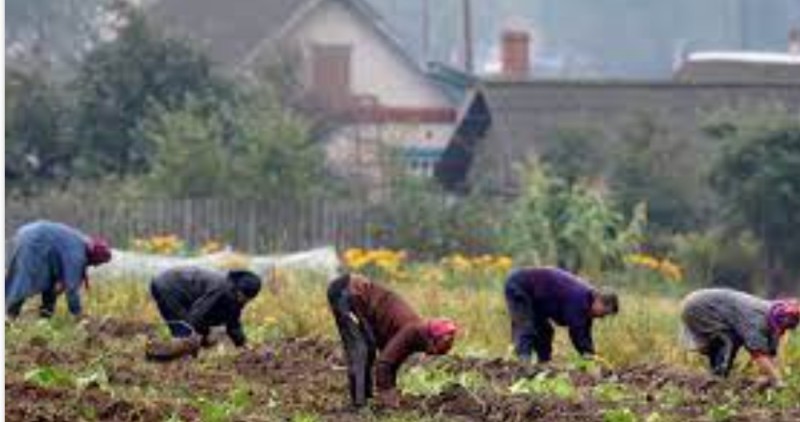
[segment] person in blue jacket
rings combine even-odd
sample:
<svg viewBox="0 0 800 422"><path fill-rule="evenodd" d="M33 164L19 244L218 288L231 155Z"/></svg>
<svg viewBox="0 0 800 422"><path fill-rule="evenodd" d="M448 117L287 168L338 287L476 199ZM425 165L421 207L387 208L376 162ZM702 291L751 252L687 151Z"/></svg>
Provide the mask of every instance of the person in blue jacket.
<svg viewBox="0 0 800 422"><path fill-rule="evenodd" d="M5 293L6 313L8 318L17 318L26 299L37 294L41 294L40 317L50 317L54 312L58 295L66 291L69 312L79 318L82 314L80 292L81 284L88 285L87 268L108 262L111 258L111 250L107 242L97 237L91 237L76 229L61 223L44 220L39 220L20 227L15 234L5 282Z"/></svg>
<svg viewBox="0 0 800 422"><path fill-rule="evenodd" d="M505 297L508 310L511 317L512 333L516 354L521 360L530 361L532 351L536 352L539 362L543 363L551 360L554 331L551 321L558 325L567 327L572 344L580 355L589 358L594 357L595 352L592 334L592 320L618 313L618 299L615 293L598 290L580 277L558 268L543 267L541 268L523 268L512 271L505 284Z"/></svg>

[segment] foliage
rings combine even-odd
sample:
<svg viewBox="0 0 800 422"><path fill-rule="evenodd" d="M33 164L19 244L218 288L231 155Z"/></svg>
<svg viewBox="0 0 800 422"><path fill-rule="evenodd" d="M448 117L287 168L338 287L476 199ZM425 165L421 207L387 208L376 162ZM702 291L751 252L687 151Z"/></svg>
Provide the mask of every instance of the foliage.
<svg viewBox="0 0 800 422"><path fill-rule="evenodd" d="M603 422L636 422L638 419L635 413L634 413L628 408L618 408L616 409L610 409L603 412Z"/></svg>
<svg viewBox="0 0 800 422"><path fill-rule="evenodd" d="M399 384L401 391L405 394L409 394L421 396L431 396L439 394L451 385L459 385L464 387L470 391L474 391L487 383L487 382L480 373L472 371L462 372L455 374L439 368L428 368L420 366L415 366L402 374L399 380Z"/></svg>
<svg viewBox="0 0 800 422"><path fill-rule="evenodd" d="M602 133L589 127L575 126L569 126L560 128L547 137L543 146L543 152L540 158L553 171L553 175L564 180L570 185L582 181L588 181L596 179L603 175L607 170L609 157L606 151L607 142L603 137Z"/></svg>
<svg viewBox="0 0 800 422"><path fill-rule="evenodd" d="M198 397L193 403L199 411L201 420L208 422L220 422L230 420L240 413L245 410L251 405L251 401L247 387L243 385L238 385L230 391L225 399L221 401L211 399L204 397Z"/></svg>
<svg viewBox="0 0 800 422"><path fill-rule="evenodd" d="M705 148L697 139L676 136L662 123L653 116L640 114L625 126L615 150L610 181L612 196L626 214L638 203L646 202L648 210L648 218L652 230L668 232L695 228L701 225L708 203L709 192L703 178L706 170Z"/></svg>
<svg viewBox="0 0 800 422"><path fill-rule="evenodd" d="M548 372L541 372L529 379L520 379L510 386L509 391L513 394L530 394L542 396L552 396L564 399L571 399L576 397L577 391L569 376L563 373L552 377Z"/></svg>
<svg viewBox="0 0 800 422"><path fill-rule="evenodd" d="M782 274L783 270L799 270L797 263L800 256L800 215L796 211L800 206L800 117L776 110L766 111L739 115L723 124L717 123L717 127L727 128L715 132L722 142L720 154L714 163L711 179L712 186L722 198L731 225L748 228L762 244L767 266L773 272L771 291L788 289Z"/></svg>
<svg viewBox="0 0 800 422"><path fill-rule="evenodd" d="M77 94L76 137L81 140L80 169L85 175L96 177L109 173L123 175L139 173L148 170L154 147L140 134L140 124L149 113L173 109L182 105L187 94L199 99L224 98L227 84L212 74L210 61L206 56L183 41L165 36L148 22L142 13L131 8L124 8L119 11L120 27L114 40L99 45L88 54L83 61L74 84Z"/></svg>
<svg viewBox="0 0 800 422"><path fill-rule="evenodd" d="M437 258L456 251L473 255L496 252L496 245L505 214L504 204L496 198L489 197L483 192L477 191L463 197L451 197L431 181L411 176L395 178L391 187L392 200L376 207L377 224L370 229L376 244L394 249L401 249L413 251L415 256L430 258Z"/></svg>
<svg viewBox="0 0 800 422"><path fill-rule="evenodd" d="M231 158L223 145L223 124L216 113L209 115L202 104L190 97L182 107L173 111L165 110L161 105L151 119L145 120L142 137L154 146L155 152L151 168L146 180L148 191L170 197L205 197L225 194L229 184L229 165Z"/></svg>
<svg viewBox="0 0 800 422"><path fill-rule="evenodd" d="M315 193L321 193L330 184L325 176L324 159L321 148L311 140L304 119L286 109L279 103L269 87L250 86L254 92L236 99L221 110L209 111L207 105L189 96L179 108L158 112L144 122L144 138L156 148L152 171L148 174L146 187L149 192L170 197L198 197L221 196L240 198L264 198L277 196L286 200L303 198Z"/></svg>
<svg viewBox="0 0 800 422"><path fill-rule="evenodd" d="M605 268L620 263L623 255L631 251L639 243L645 219L644 210L638 206L632 219L626 224L622 216L612 208L601 193L582 184L566 185L559 179L550 177L541 167L531 167L527 173L522 194L512 205L510 220L505 226L504 250L523 263L536 265L555 264L576 271L598 274Z"/></svg>
<svg viewBox="0 0 800 422"><path fill-rule="evenodd" d="M24 378L26 380L43 387L69 387L73 386L75 381L72 374L62 369L50 366L41 366L25 373Z"/></svg>
<svg viewBox="0 0 800 422"><path fill-rule="evenodd" d="M239 100L234 109L229 143L231 160L230 167L229 194L235 197L263 198L276 196L287 200L304 198L314 194L325 193L333 184L326 172L322 148L310 136L307 123L302 116L293 112L281 103L272 86L266 84L243 87L253 91Z"/></svg>
<svg viewBox="0 0 800 422"><path fill-rule="evenodd" d="M106 24L112 0L10 0L6 2L7 27L6 36L6 47L12 58L23 57L32 55L58 70L69 69L79 61L85 53L99 41L102 35L103 25Z"/></svg>
<svg viewBox="0 0 800 422"><path fill-rule="evenodd" d="M709 284L730 286L747 291L755 291L759 287L754 282L761 273L759 258L760 245L749 232L729 233L717 230L711 230L705 233L691 233L674 236L671 240L671 244L676 260L681 263L686 275L686 279L695 285L704 286Z"/></svg>
<svg viewBox="0 0 800 422"><path fill-rule="evenodd" d="M735 418L738 413L735 407L729 404L725 404L721 405L716 405L709 408L707 415L710 420L714 422L723 422L731 420Z"/></svg>
<svg viewBox="0 0 800 422"><path fill-rule="evenodd" d="M40 189L44 183L56 181L64 182L70 178L69 172L75 146L68 132L69 115L65 95L59 86L52 81L42 72L25 73L19 70L11 69L7 71L6 100L6 180L8 190L17 190L25 194L30 194Z"/></svg>

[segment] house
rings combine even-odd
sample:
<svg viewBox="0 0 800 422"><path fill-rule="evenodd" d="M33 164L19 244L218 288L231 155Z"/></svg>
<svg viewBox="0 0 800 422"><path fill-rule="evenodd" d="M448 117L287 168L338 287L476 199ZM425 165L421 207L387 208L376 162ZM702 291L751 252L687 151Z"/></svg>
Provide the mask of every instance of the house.
<svg viewBox="0 0 800 422"><path fill-rule="evenodd" d="M687 136L700 135L702 120L709 113L725 108L743 108L777 104L794 111L800 110L800 80L797 76L800 56L758 53L737 55L738 66L729 65L730 57L719 58L700 55L690 58L676 80L643 81L635 80L601 80L552 79L547 74L542 78L532 66L530 38L523 29L504 30L501 37L499 65L496 72L486 76L472 87L460 110L455 128L444 152L434 168L434 176L443 187L453 192L465 192L477 185L503 195L515 195L519 188L519 165L531 161L535 157L543 142L558 131L575 127L590 128L609 138L620 134L636 117L645 116L668 128L674 135ZM800 31L794 37L797 43L795 50L800 53ZM706 72L706 62L713 64L714 72ZM761 59L756 66L751 66L754 56ZM756 70L757 78L752 72L745 74L741 69Z"/></svg>
<svg viewBox="0 0 800 422"><path fill-rule="evenodd" d="M726 82L733 83L740 82L763 83L800 83L800 55L787 53L724 51L692 52L680 65L674 75L675 80L689 82Z"/></svg>
<svg viewBox="0 0 800 422"><path fill-rule="evenodd" d="M326 132L324 138L329 161L341 175L372 181L380 180L382 149L400 149L418 169L432 168L450 137L456 118L454 87L444 85L455 79L441 70L432 74L404 49L385 22L365 0L160 0L148 10L154 18L174 33L190 37L207 49L214 62L227 72L238 75L253 75L260 67L273 65L277 62L288 64L301 88L298 97L333 121L333 130Z"/></svg>

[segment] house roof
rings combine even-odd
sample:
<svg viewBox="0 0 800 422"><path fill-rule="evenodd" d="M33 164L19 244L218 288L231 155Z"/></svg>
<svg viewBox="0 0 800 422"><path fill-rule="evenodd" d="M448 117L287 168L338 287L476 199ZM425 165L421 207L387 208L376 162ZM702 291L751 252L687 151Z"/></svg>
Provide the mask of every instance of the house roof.
<svg viewBox="0 0 800 422"><path fill-rule="evenodd" d="M461 189L476 175L469 169L480 161L481 173L488 168L495 169L499 184L504 184L513 177L511 164L529 157L543 137L551 136L555 130L577 125L596 126L604 131L619 129L638 113L645 113L659 119L677 132L697 130L699 112L713 110L726 106L735 107L777 102L795 110L800 108L800 83L691 83L671 81L569 80L508 81L496 80L485 80L474 90L457 122L456 129L436 169L436 177L448 189Z"/></svg>
<svg viewBox="0 0 800 422"><path fill-rule="evenodd" d="M253 50L266 38L272 38L278 33L301 12L320 0L160 0L148 9L148 14L166 26L167 30L191 38L206 47L214 60L224 65L237 64Z"/></svg>
<svg viewBox="0 0 800 422"><path fill-rule="evenodd" d="M682 63L675 73L675 79L690 82L696 82L785 83L789 82L800 83L800 56L792 54L759 52L724 52L710 51L693 53Z"/></svg>
<svg viewBox="0 0 800 422"><path fill-rule="evenodd" d="M397 53L417 71L423 71L418 60L412 56L379 13L364 0L159 0L148 11L156 20L165 24L169 30L199 42L208 49L212 59L226 67L235 69L247 64L264 43L274 41L293 27L307 14L326 1L338 2L364 18L388 44Z"/></svg>

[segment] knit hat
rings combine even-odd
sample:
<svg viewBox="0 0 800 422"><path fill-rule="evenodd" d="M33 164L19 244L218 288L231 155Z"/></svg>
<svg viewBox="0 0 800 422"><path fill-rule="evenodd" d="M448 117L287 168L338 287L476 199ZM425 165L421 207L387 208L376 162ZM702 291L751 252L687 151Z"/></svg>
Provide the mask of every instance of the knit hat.
<svg viewBox="0 0 800 422"><path fill-rule="evenodd" d="M111 248L105 239L98 237L91 237L89 241L87 254L88 258L88 263L91 265L99 265L110 261L112 256Z"/></svg>
<svg viewBox="0 0 800 422"><path fill-rule="evenodd" d="M229 272L228 278L239 292L240 292L249 299L252 299L256 297L260 291L262 283L260 278L255 274L249 271L243 270L234 270Z"/></svg>
<svg viewBox="0 0 800 422"><path fill-rule="evenodd" d="M768 321L771 328L781 334L788 329L795 329L800 323L800 302L795 299L774 300L768 314Z"/></svg>

